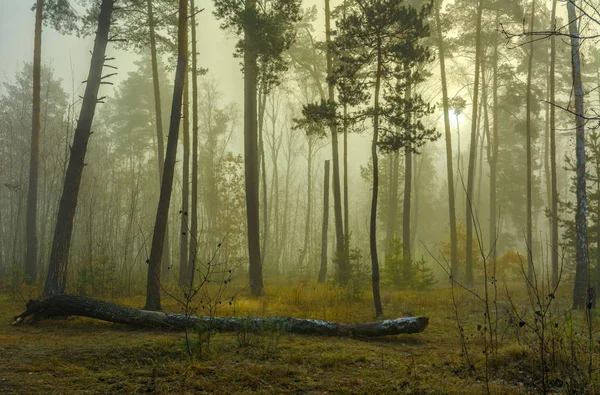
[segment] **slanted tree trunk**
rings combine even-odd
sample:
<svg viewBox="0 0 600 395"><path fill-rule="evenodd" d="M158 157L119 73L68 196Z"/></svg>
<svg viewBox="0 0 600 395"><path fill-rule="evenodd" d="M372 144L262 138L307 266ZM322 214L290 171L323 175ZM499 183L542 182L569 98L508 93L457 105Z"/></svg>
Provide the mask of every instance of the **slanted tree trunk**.
<svg viewBox="0 0 600 395"><path fill-rule="evenodd" d="M157 135L158 161L159 187L161 185L163 176L164 158L164 147L163 122L161 104L161 96L158 69L158 63L154 17L153 13L152 0L147 0L147 6L148 18L150 37L151 61L153 85L154 102L155 106L155 118ZM170 265L169 228L167 221L162 259L157 265L162 266L162 274L165 275Z"/></svg>
<svg viewBox="0 0 600 395"><path fill-rule="evenodd" d="M198 107L197 60L197 46L195 8L195 0L191 0L190 7L191 7L192 57L192 114L193 119L192 126L192 174L191 183L192 187L191 196L192 197L191 208L190 240L187 277L191 279L191 271L194 270L197 253L198 231L197 233L198 214Z"/></svg>
<svg viewBox="0 0 600 395"><path fill-rule="evenodd" d="M160 295L160 258L163 253L164 241L172 189L173 180L181 115L184 83L187 66L187 0L179 0L178 45L178 55L175 78L171 114L161 189L153 233L152 244L148 266L146 302L146 310L161 310Z"/></svg>
<svg viewBox="0 0 600 395"><path fill-rule="evenodd" d="M340 179L339 160L339 154L337 130L337 126L332 122L330 126L332 142L333 178L334 211L336 235L336 248L338 267L338 281L343 285L347 284L351 276L347 254L345 250L345 241L343 229ZM331 41L330 12L330 4L329 0L325 0L326 41L327 45L326 57L328 81L330 81L333 71L333 61L331 52L328 47ZM330 82L328 82L328 100L333 103L335 99L334 94L334 85Z"/></svg>
<svg viewBox="0 0 600 395"><path fill-rule="evenodd" d="M87 82L79 118L75 132L58 212L45 287L43 293L44 297L64 294L66 286L68 259L79 190L83 171L85 164L85 157L98 97L98 93L101 83L106 50L114 3L114 0L102 0L98 21L98 25Z"/></svg>
<svg viewBox="0 0 600 395"><path fill-rule="evenodd" d="M245 182L247 217L249 264L249 273L250 287L253 295L258 296L262 295L263 283L260 244L259 201L259 175L257 129L257 58L254 40L256 35L252 28L256 21L250 20L244 27L245 38L244 59L244 146L245 172ZM247 0L246 7L252 19L256 17L255 4L252 0Z"/></svg>
<svg viewBox="0 0 600 395"><path fill-rule="evenodd" d="M372 287L376 317L383 317L383 312L380 295L380 277L377 247L377 237L376 233L377 229L377 210L379 182L378 154L379 118L379 100L382 72L382 56L381 39L378 40L377 47L377 66L375 80L374 109L373 126L373 133L371 149L373 168L373 179L372 198L370 218L370 250L372 270Z"/></svg>
<svg viewBox="0 0 600 395"><path fill-rule="evenodd" d="M527 274L528 281L533 284L534 278L533 255L533 232L532 209L532 130L531 126L532 86L532 75L534 48L533 40L529 46L528 64L527 87L526 98L527 96L526 115L526 145L527 167L527 173L526 178L527 182L526 193L526 217L527 225L526 229L527 245L527 265L528 269ZM532 0L532 11L530 25L530 31L533 31L535 14L535 0Z"/></svg>
<svg viewBox="0 0 600 395"><path fill-rule="evenodd" d="M183 330L196 327L201 324L210 326L214 330L228 332L246 330L259 330L269 324L291 334L330 336L343 336L372 337L420 333L424 331L428 325L429 321L428 317L408 317L367 323L347 324L311 319L285 318L229 318L198 316L189 316L184 314L156 312L125 307L111 303L79 295L60 295L42 301L30 300L27 304L26 311L15 317L14 325L22 323L30 316L30 323L57 316L81 316L115 323L147 328L157 328L171 330Z"/></svg>
<svg viewBox="0 0 600 395"><path fill-rule="evenodd" d="M557 179L556 156L556 130L555 109L554 105L550 105L550 156L552 193L551 214L551 256L552 278L552 287L558 286L559 276L559 256L558 251L559 247L558 240L558 202ZM550 64L550 103L555 103L555 76L556 48L555 37L553 34L550 39L551 41ZM552 7L551 22L553 27L556 20L556 10L557 0L552 0ZM598 289L600 291L600 286Z"/></svg>
<svg viewBox="0 0 600 395"><path fill-rule="evenodd" d="M442 1L437 0L434 7L437 31L437 41L441 76L442 92L442 100L444 116L444 124L446 148L446 159L447 173L449 212L450 239L451 255L451 276L458 276L457 237L455 200L454 187L454 179L452 159L452 143L449 113L449 103L445 62L445 53L440 14L440 9Z"/></svg>
<svg viewBox="0 0 600 395"><path fill-rule="evenodd" d="M39 144L40 136L41 72L42 19L43 15L44 0L37 0L34 39L33 80L32 123L29 178L29 182L27 204L26 227L25 281L25 283L30 285L35 283L37 271L37 231L36 227L37 209L38 178Z"/></svg>
<svg viewBox="0 0 600 395"><path fill-rule="evenodd" d="M475 173L474 175L476 157L477 137L478 101L481 51L481 34L482 6L483 0L479 0L477 9L476 32L476 45L475 68L473 94L472 114L471 121L471 140L469 157L466 204L466 286L473 286L473 215L472 208Z"/></svg>
<svg viewBox="0 0 600 395"><path fill-rule="evenodd" d="M328 233L329 211L329 187L330 161L326 160L324 169L324 184L323 191L324 195L323 202L323 216L322 225L321 248L321 258L320 269L318 277L318 283L324 283L327 275L327 266L328 260L327 256L328 246Z"/></svg>
<svg viewBox="0 0 600 395"><path fill-rule="evenodd" d="M577 199L576 220L576 270L573 297L573 309L583 309L586 305L586 295L589 282L588 274L587 228L586 223L587 207L585 161L585 134L584 111L584 93L581 76L580 49L578 22L575 7L572 1L568 1L567 5L571 46L573 87L575 99L576 143L576 195Z"/></svg>

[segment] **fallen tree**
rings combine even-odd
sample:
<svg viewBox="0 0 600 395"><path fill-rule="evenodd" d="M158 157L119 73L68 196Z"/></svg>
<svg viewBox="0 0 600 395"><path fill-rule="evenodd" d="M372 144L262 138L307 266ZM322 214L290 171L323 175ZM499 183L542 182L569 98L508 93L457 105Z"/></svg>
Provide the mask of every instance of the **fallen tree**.
<svg viewBox="0 0 600 395"><path fill-rule="evenodd" d="M372 337L402 334L410 334L423 332L427 326L429 321L428 317L412 317L400 318L368 323L348 324L309 319L271 317L267 318L229 318L198 316L150 311L121 306L111 303L79 295L59 295L42 300L31 300L27 303L25 312L15 317L14 325L26 322L34 322L53 317L76 316L86 317L115 323L147 328L157 328L173 330L182 330L202 325L217 331L258 330L265 327L277 327L289 333L307 335Z"/></svg>

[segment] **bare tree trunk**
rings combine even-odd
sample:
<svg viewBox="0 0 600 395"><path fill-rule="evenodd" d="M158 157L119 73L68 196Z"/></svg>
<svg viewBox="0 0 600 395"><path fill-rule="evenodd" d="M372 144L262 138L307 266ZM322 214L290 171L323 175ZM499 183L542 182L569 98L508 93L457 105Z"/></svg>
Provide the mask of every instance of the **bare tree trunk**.
<svg viewBox="0 0 600 395"><path fill-rule="evenodd" d="M321 243L321 258L320 269L318 277L318 283L324 283L326 278L328 260L327 256L328 244L328 232L329 210L329 188L330 160L325 161L324 185L323 189L324 193L323 206L322 234Z"/></svg>
<svg viewBox="0 0 600 395"><path fill-rule="evenodd" d="M153 234L151 252L148 262L148 268L146 302L146 310L161 310L160 295L160 258L163 253L164 241L172 189L173 180L181 115L184 83L187 66L187 0L179 0L178 45L178 55L174 86L171 114L164 167L159 200Z"/></svg>
<svg viewBox="0 0 600 395"><path fill-rule="evenodd" d="M245 37L244 60L244 141L245 173L245 180L249 262L249 278L251 291L254 296L262 295L263 284L260 242L259 195L258 191L259 183L259 172L257 130L257 57L255 50L255 33L252 28L254 21L249 21L244 28ZM251 11L252 18L255 18L255 3L249 0L246 4L247 11Z"/></svg>
<svg viewBox="0 0 600 395"><path fill-rule="evenodd" d="M473 286L473 227L472 204L474 184L474 174L477 139L477 122L479 86L481 51L481 36L482 4L482 0L479 0L477 10L476 33L476 45L475 68L473 95L472 113L471 122L471 141L469 159L466 204L466 286Z"/></svg>
<svg viewBox="0 0 600 395"><path fill-rule="evenodd" d="M85 91L79 118L75 132L61 198L59 208L45 287L43 293L44 298L65 293L66 285L68 261L73 225L86 153L96 106L98 99L98 93L102 79L102 72L104 64L112 13L115 0L103 0L101 5L93 52Z"/></svg>
<svg viewBox="0 0 600 395"><path fill-rule="evenodd" d="M37 231L36 227L37 209L38 181L39 146L40 134L40 111L41 99L40 95L41 87L41 56L42 34L42 24L44 0L37 0L34 41L33 80L32 123L29 181L27 204L26 227L25 282L30 285L35 283L37 271Z"/></svg>
<svg viewBox="0 0 600 395"><path fill-rule="evenodd" d="M234 318L206 317L172 313L166 314L159 312L141 310L122 306L84 296L74 295L60 295L43 301L32 300L27 303L26 311L15 317L14 325L22 323L31 316L30 323L57 316L82 316L115 323L150 328L159 328L173 330L183 330L187 328L194 328L200 325L209 325L213 330L221 331L238 332L244 330L258 331L266 327L283 328L289 333L296 334L330 336L354 336L363 337L386 336L401 334L422 333L430 323L428 317L413 317L399 318L377 322L353 324L346 324L310 319L286 318Z"/></svg>
<svg viewBox="0 0 600 395"><path fill-rule="evenodd" d="M260 173L263 199L261 203L262 207L262 217L261 219L263 228L261 253L261 265L264 266L266 257L267 257L269 237L269 219L268 190L266 168L266 158L264 146L264 117L266 109L266 105L267 93L261 88L259 95L258 110L258 140L260 160Z"/></svg>
<svg viewBox="0 0 600 395"><path fill-rule="evenodd" d="M559 256L558 251L559 247L558 240L558 199L557 180L556 157L556 130L555 109L554 105L550 105L550 153L552 194L551 213L551 254L552 276L552 284L554 288L558 285L559 277ZM553 34L550 39L551 40L550 65L550 103L555 103L555 76L556 48L555 37ZM553 27L556 20L556 6L557 0L552 0L552 12L551 21ZM596 289L600 290L600 287Z"/></svg>
<svg viewBox="0 0 600 395"><path fill-rule="evenodd" d="M378 257L377 248L377 210L379 182L378 154L379 118L379 100L381 80L382 64L382 55L381 40L378 41L377 64L374 100L373 136L372 140L371 151L373 167L373 182L372 199L370 219L370 250L372 269L372 287L376 317L383 317L383 312L380 295L380 278Z"/></svg>
<svg viewBox="0 0 600 395"><path fill-rule="evenodd" d="M336 239L336 247L338 267L338 281L343 285L347 284L351 276L347 253L345 250L345 241L343 229L340 179L339 160L339 154L337 130L336 126L333 122L330 126L331 131L332 145L333 175L334 214L335 219ZM333 63L331 51L329 49L329 45L331 41L331 30L330 25L331 21L329 0L325 0L326 44L327 42L327 77L332 76L333 68ZM328 82L328 98L330 102L334 102L334 88L333 84Z"/></svg>
<svg viewBox="0 0 600 395"><path fill-rule="evenodd" d="M198 140L198 107L197 60L196 12L195 4L195 0L191 0L190 4L192 18L191 16L192 50L192 111L193 117L192 128L192 177L191 182L192 186L191 197L192 195L191 210L190 241L187 278L192 278L191 270L195 265L197 254L197 250L198 234L197 230L198 216Z"/></svg>
<svg viewBox="0 0 600 395"><path fill-rule="evenodd" d="M313 139L309 136L308 137L307 172L307 205L305 225L304 234L304 238L303 247L300 254L297 265L299 270L303 264L305 258L307 253L310 235L310 230L312 210L312 164L314 145Z"/></svg>
<svg viewBox="0 0 600 395"><path fill-rule="evenodd" d="M589 283L589 263L587 247L587 228L586 223L587 207L585 161L585 134L584 111L584 93L581 76L579 30L575 7L572 0L568 0L567 5L569 23L569 31L571 38L572 74L575 100L576 140L576 172L577 176L576 189L577 202L576 221L576 270L573 297L573 309L584 309L587 304L586 296Z"/></svg>
<svg viewBox="0 0 600 395"><path fill-rule="evenodd" d="M403 276L405 281L410 280L412 273L412 259L410 246L411 242L410 216L411 212L412 166L412 146L408 143L405 147L404 197L403 206ZM405 95L407 100L411 98L411 84L408 82ZM406 130L405 133L410 134L411 130Z"/></svg>
<svg viewBox="0 0 600 395"><path fill-rule="evenodd" d="M451 276L458 276L457 239L454 179L452 160L452 143L449 113L449 103L445 62L445 49L443 39L440 14L440 9L442 0L437 0L434 7L437 31L437 41L441 76L442 92L442 99L444 115L444 123L446 150L447 181L448 185L450 239L451 253Z"/></svg>
<svg viewBox="0 0 600 395"><path fill-rule="evenodd" d="M528 270L527 274L529 282L533 284L534 280L533 253L533 233L532 210L532 132L531 128L532 84L532 75L534 48L533 40L530 44L528 63L527 90L526 94L527 98L526 117L526 127L527 177L527 199L526 203L527 237L527 249L528 255L527 264ZM535 0L532 0L532 10L530 26L530 31L533 31L535 12Z"/></svg>
<svg viewBox="0 0 600 395"><path fill-rule="evenodd" d="M184 79L183 102L183 126L182 130L183 150L182 189L180 219L179 274L179 284L182 286L189 285L188 278L188 228L189 224L188 220L189 198L189 173L190 145L189 126L190 122L189 95L189 73L186 72Z"/></svg>
<svg viewBox="0 0 600 395"><path fill-rule="evenodd" d="M344 156L343 154L344 175L343 173L344 185L344 221L343 219L344 229L345 247L344 251L348 259L348 266L349 264L349 253L350 249L349 245L350 241L349 222L349 195L348 172L348 128L345 121L344 121L343 136ZM347 116L347 106L345 103L343 107L343 112L344 120L346 120Z"/></svg>
<svg viewBox="0 0 600 395"><path fill-rule="evenodd" d="M493 64L492 100L493 110L492 139L488 138L488 161L490 168L490 194L489 199L490 218L489 231L491 254L494 264L496 263L497 251L496 247L497 241L497 195L497 162L499 147L499 129L498 100L498 50L499 46L498 39L498 35L495 35L494 47ZM497 10L495 26L499 26L499 13Z"/></svg>
<svg viewBox="0 0 600 395"><path fill-rule="evenodd" d="M161 104L161 96L158 69L158 64L156 42L155 25L152 4L152 0L147 0L147 7L149 28L150 34L152 75L155 110L155 117L157 136L158 156L157 154L158 161L159 187L162 182L164 162L164 147L163 122ZM163 275L170 265L169 227L167 222L162 260L158 265L161 266Z"/></svg>

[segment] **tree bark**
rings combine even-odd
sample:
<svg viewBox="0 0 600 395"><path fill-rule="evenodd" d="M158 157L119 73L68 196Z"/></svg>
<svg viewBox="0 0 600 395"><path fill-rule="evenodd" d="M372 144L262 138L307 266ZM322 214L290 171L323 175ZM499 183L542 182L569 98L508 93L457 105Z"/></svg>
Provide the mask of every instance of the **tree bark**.
<svg viewBox="0 0 600 395"><path fill-rule="evenodd" d="M411 200L412 178L412 147L410 143L405 146L404 198L403 203L403 276L405 281L410 280L412 273L412 260L410 244L411 244L410 216L411 212ZM411 84L408 82L405 95L408 101L411 97ZM410 135L411 131L407 130L404 132ZM406 116L410 117L410 113Z"/></svg>
<svg viewBox="0 0 600 395"><path fill-rule="evenodd" d="M473 216L472 207L474 183L474 175L477 140L477 122L480 68L481 48L481 36L482 4L482 0L478 1L476 28L476 45L475 68L472 111L471 140L469 158L467 187L466 208L466 286L473 286Z"/></svg>
<svg viewBox="0 0 600 395"><path fill-rule="evenodd" d="M160 258L163 253L164 241L172 189L173 180L181 115L184 82L187 66L187 0L179 0L178 45L178 55L169 128L161 189L154 227L150 257L148 261L148 268L146 302L146 309L153 310L161 310L160 295Z"/></svg>
<svg viewBox="0 0 600 395"><path fill-rule="evenodd" d="M558 200L557 179L556 156L556 130L555 109L555 105L550 105L550 156L552 193L551 214L551 253L552 283L553 287L557 287L559 279L559 256L558 251L559 247L558 240ZM550 39L551 40L550 67L550 103L555 103L555 76L556 48L555 37L553 34ZM552 5L551 24L554 26L556 19L556 5L557 1L553 0Z"/></svg>
<svg viewBox="0 0 600 395"><path fill-rule="evenodd" d="M75 132L60 202L50 258L47 278L43 294L46 297L65 293L67 274L68 258L79 191L86 153L96 106L98 99L98 93L102 79L102 73L112 16L114 0L103 0L100 9L100 13L98 17L98 25L87 82L79 118Z"/></svg>
<svg viewBox="0 0 600 395"><path fill-rule="evenodd" d="M76 316L86 317L110 322L138 327L172 330L183 330L205 325L216 331L230 332L235 331L254 331L259 330L267 324L277 326L287 333L307 335L372 337L422 333L428 325L429 321L428 317L407 317L368 323L348 324L310 319L286 318L227 318L203 316L189 316L184 314L156 312L120 306L115 304L83 296L73 295L59 295L42 301L31 300L27 303L26 311L15 317L14 325L24 323L27 317L31 317L28 321L32 323L53 317Z"/></svg>
<svg viewBox="0 0 600 395"><path fill-rule="evenodd" d="M567 4L571 45L572 69L573 86L575 99L576 143L576 195L577 199L576 224L576 270L573 297L573 309L585 309L587 289L589 285L588 272L587 230L586 222L587 208L585 162L585 131L584 110L584 93L581 76L579 32L575 7L571 0Z"/></svg>
<svg viewBox="0 0 600 395"><path fill-rule="evenodd" d="M377 66L375 78L374 110L373 125L373 133L371 149L373 168L373 183L372 198L370 218L370 250L372 270L372 287L376 317L383 317L383 312L380 295L380 277L377 247L377 210L379 182L378 154L379 118L379 101L380 89L382 74L382 56L381 39L379 39L377 45Z"/></svg>
<svg viewBox="0 0 600 395"><path fill-rule="evenodd" d="M532 129L531 124L532 88L532 75L534 48L533 41L531 41L529 51L528 64L527 87L526 98L527 96L526 115L526 144L527 166L527 172L526 176L527 184L526 191L527 195L526 200L526 217L527 225L526 229L527 245L527 269L527 277L530 283L534 284L533 249L533 240L532 201ZM532 0L532 11L530 25L530 31L533 31L535 14L535 0Z"/></svg>
<svg viewBox="0 0 600 395"><path fill-rule="evenodd" d="M37 231L36 227L37 209L38 181L39 145L40 135L41 77L41 56L42 34L42 24L44 0L38 0L36 6L36 12L34 42L33 79L32 123L29 181L27 204L26 227L25 281L28 285L35 283L37 267Z"/></svg>
<svg viewBox="0 0 600 395"><path fill-rule="evenodd" d="M189 251L187 278L191 278L191 271L194 270L197 256L197 248L198 236L197 232L198 214L198 128L198 107L197 60L197 42L196 29L195 0L191 0L190 6L192 15L191 20L192 25L191 29L192 35L192 115L193 119L192 126L192 172L191 183L192 187L191 196L192 200L191 205L190 242Z"/></svg>
<svg viewBox="0 0 600 395"><path fill-rule="evenodd" d="M190 141L189 128L190 124L189 91L189 73L186 72L184 79L183 100L183 114L182 119L183 123L182 132L183 148L182 155L183 153L182 183L182 187L180 219L179 274L179 284L182 286L188 284L188 232L189 223L188 219L189 199L189 170L190 148ZM186 59L189 64L189 60L186 48ZM187 40L187 31L186 33L186 42Z"/></svg>
<svg viewBox="0 0 600 395"><path fill-rule="evenodd" d="M158 61L156 43L155 25L152 4L152 0L147 0L148 23L149 23L151 59L155 113L156 130L157 134L158 160L159 188L162 182L164 162L164 147L163 124L160 86L158 70ZM162 259L158 266L162 266L163 275L170 265L169 228L167 221Z"/></svg>
<svg viewBox="0 0 600 395"><path fill-rule="evenodd" d="M488 161L490 169L490 194L489 199L490 221L489 228L491 256L494 263L494 271L497 254L496 244L497 244L497 178L497 163L499 147L499 129L498 100L498 47L499 49L498 35L495 35L493 60L492 93L493 110L492 139L488 138L488 146L491 146L488 150ZM499 26L499 12L497 12L495 25Z"/></svg>
<svg viewBox="0 0 600 395"><path fill-rule="evenodd" d="M334 214L335 219L336 239L336 247L338 267L338 281L343 285L347 284L351 276L347 253L345 250L345 241L343 227L340 178L339 161L339 152L337 130L337 126L332 122L330 127L331 131L332 145L333 175ZM326 57L328 81L330 81L333 71L333 61L331 51L328 49L331 42L331 29L330 25L331 21L329 0L325 0L325 13L327 50ZM335 100L334 93L334 86L331 82L328 82L328 99L332 104Z"/></svg>
<svg viewBox="0 0 600 395"><path fill-rule="evenodd" d="M324 184L323 191L324 189L323 210L322 230L321 247L321 258L320 269L318 277L318 283L324 283L326 278L327 272L327 266L328 260L327 256L328 244L328 233L329 211L329 187L330 161L326 159L325 164Z"/></svg>
<svg viewBox="0 0 600 395"><path fill-rule="evenodd" d="M455 277L458 276L457 240L456 217L453 168L452 157L452 143L449 113L449 103L445 62L445 55L440 14L440 9L442 1L438 0L435 4L435 13L437 32L437 41L441 76L442 92L442 98L444 117L444 123L446 150L447 181L448 185L449 218L450 224L451 268L451 276Z"/></svg>
<svg viewBox="0 0 600 395"><path fill-rule="evenodd" d="M254 296L262 295L263 283L260 244L259 193L259 177L257 128L257 58L254 41L254 30L256 21L253 19L244 26L245 39L244 60L244 146L245 172L245 182L247 217L249 264L249 278L251 291ZM255 3L249 0L246 4L247 9L254 9Z"/></svg>

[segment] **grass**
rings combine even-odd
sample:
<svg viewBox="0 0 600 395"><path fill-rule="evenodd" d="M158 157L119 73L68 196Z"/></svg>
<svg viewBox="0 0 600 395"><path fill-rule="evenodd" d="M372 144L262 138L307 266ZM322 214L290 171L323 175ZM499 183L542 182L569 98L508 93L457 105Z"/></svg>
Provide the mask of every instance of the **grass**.
<svg viewBox="0 0 600 395"><path fill-rule="evenodd" d="M192 359L186 356L183 333L138 329L77 317L14 327L9 325L13 316L23 311L25 303L0 295L0 367L0 392L29 394L100 393L163 393L186 394L301 393L311 394L334 393L381 394L397 393L458 394L480 394L486 391L482 338L477 329L477 324L483 324L483 310L476 300L465 292L457 291L456 297L464 324L464 332L474 364L473 371L463 361L449 286L441 286L435 289L422 291L399 291L384 289L382 295L386 318L422 315L430 316L430 324L424 333L371 339L358 339L263 333L249 335L253 339L242 347L235 333L222 333L212 336L211 355ZM224 304L217 314L223 316L295 316L345 322L372 321L374 309L368 292L351 293L332 286L303 281L276 282L268 279L264 297L254 299L242 291L231 306ZM507 336L491 366L490 391L497 394L530 393L533 389L535 366L531 366L531 352ZM113 300L118 303L135 307L143 306L143 296ZM177 311L179 307L165 296L163 304L165 311ZM515 296L525 293L518 284L510 287ZM500 330L511 330L502 317Z"/></svg>

